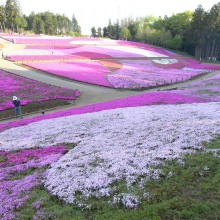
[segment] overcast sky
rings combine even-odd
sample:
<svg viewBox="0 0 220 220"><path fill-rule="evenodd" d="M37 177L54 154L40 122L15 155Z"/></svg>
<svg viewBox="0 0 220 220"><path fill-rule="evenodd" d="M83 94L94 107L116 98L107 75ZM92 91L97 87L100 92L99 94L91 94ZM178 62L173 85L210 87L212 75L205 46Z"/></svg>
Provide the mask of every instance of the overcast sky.
<svg viewBox="0 0 220 220"><path fill-rule="evenodd" d="M111 17L112 23L118 19L126 18L130 16L134 18L139 17L143 17L149 15L153 15L157 17L161 16L162 18L166 15L170 16L174 13L182 12L188 10L194 11L200 3L204 8L205 10L209 10L212 6L220 1L220 0L180 0L182 1L174 0L19 0L22 10L23 14L29 15L32 11L39 12L50 11L55 13L64 14L71 19L73 14L74 14L78 22L81 27L83 34L90 34L93 26L102 28L108 24L108 21ZM5 4L6 0L0 0L0 4Z"/></svg>

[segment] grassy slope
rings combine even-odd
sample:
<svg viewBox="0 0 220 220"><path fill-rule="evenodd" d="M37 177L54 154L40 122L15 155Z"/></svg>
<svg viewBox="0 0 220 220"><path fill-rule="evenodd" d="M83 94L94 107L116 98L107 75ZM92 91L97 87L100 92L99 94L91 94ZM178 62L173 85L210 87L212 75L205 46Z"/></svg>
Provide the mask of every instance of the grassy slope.
<svg viewBox="0 0 220 220"><path fill-rule="evenodd" d="M125 209L120 205L115 205L107 203L107 199L94 199L90 201L94 207L89 210L81 210L73 205L65 204L56 197L52 197L41 187L35 188L32 192L29 200L24 207L18 210L19 215L19 219L31 219L35 215L37 219L91 219L99 220L108 219L130 219L148 219L158 220L161 219L219 219L220 213L220 152L216 155L202 151L198 151L196 154L186 156L183 164L176 161L169 161L165 167L161 167L165 173L174 173L169 178L164 174L159 181L148 181L145 186L149 192L150 196L141 203L138 209L132 210ZM203 143L209 149L220 148L220 137L210 143ZM34 209L32 203L40 200L42 201L40 207ZM119 191L123 191L123 181L117 185ZM137 194L142 192L137 190Z"/></svg>

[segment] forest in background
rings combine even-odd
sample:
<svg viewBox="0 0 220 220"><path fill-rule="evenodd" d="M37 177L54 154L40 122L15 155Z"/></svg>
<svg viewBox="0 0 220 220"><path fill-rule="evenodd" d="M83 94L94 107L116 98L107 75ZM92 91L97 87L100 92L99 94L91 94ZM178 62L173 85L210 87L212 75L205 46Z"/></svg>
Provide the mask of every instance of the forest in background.
<svg viewBox="0 0 220 220"><path fill-rule="evenodd" d="M205 11L203 7L200 5L196 8L194 12L188 11L174 14L170 17L166 16L164 18L160 17L149 16L137 18L124 18L112 23L110 18L108 24L104 27L100 27L96 28L95 26L91 28L91 37L101 37L119 40L119 39L128 40L152 44L170 49L177 50L187 53L201 60L220 61L220 2L214 5L209 11ZM0 29L4 32L13 31L11 32L43 34L52 35L60 35L81 36L81 28L76 18L73 13L71 20L66 15L55 14L50 11L38 13L32 12L29 16L22 14L20 5L18 0L7 0L5 5L0 5Z"/></svg>
<svg viewBox="0 0 220 220"><path fill-rule="evenodd" d="M22 14L21 6L18 0L7 0L5 5L0 5L0 29L4 32L8 32L8 31L20 33L25 33L23 32L30 33L40 34L55 35L62 35L81 36L81 28L79 24L73 13L71 20L65 15L56 14L48 11L39 13L32 12L29 16Z"/></svg>
<svg viewBox="0 0 220 220"><path fill-rule="evenodd" d="M158 17L148 16L141 18L131 19L133 18L126 18L119 21L118 19L114 24L109 19L109 23L103 29L99 28L96 31L95 27L92 27L91 32L92 36L99 36L108 37L114 39L123 39L152 44L163 47L184 52L196 57L197 59L220 60L220 2L214 5L209 11L205 11L203 7L200 5L196 8L194 12L188 11L180 13L174 14L170 17L166 16L164 18Z"/></svg>

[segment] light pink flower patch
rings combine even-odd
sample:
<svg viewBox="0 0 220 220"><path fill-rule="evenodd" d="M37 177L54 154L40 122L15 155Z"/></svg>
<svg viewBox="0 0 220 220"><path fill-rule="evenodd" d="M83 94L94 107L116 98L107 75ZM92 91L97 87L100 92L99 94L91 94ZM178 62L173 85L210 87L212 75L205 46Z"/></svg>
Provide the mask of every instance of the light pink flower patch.
<svg viewBox="0 0 220 220"><path fill-rule="evenodd" d="M70 144L76 143L76 146L51 166L46 176L45 185L49 192L68 203L73 203L80 207L84 206L88 207L90 198L97 198L105 197L110 202L114 202L121 201L124 206L128 208L136 208L143 198L142 195L136 196L133 189L134 185L147 194L147 190L143 187L149 179L159 179L161 172L155 166L164 164L164 160L177 159L181 159L185 153L192 153L201 148L201 142L210 140L220 133L220 107L219 103L195 103L197 104L165 105L149 106L130 108L124 108L59 118L37 122L26 126L11 129L7 131L0 133L0 139L2 144L0 148L6 150L21 149L26 146L32 148L35 146L45 147L51 144L65 143ZM125 182L126 192L125 194L116 189L117 183L121 181ZM25 162L25 157L20 159Z"/></svg>
<svg viewBox="0 0 220 220"><path fill-rule="evenodd" d="M158 85L171 84L182 81L188 80L193 77L203 73L210 71L206 69L199 69L169 68L169 65L174 66L171 64L164 64L160 66L154 65L153 61L149 60L122 60L120 61L123 65L123 67L112 74L108 74L108 81L112 84L114 88L124 88L131 89L144 88ZM175 65L178 65L179 62L176 62ZM166 68L163 67L166 65Z"/></svg>

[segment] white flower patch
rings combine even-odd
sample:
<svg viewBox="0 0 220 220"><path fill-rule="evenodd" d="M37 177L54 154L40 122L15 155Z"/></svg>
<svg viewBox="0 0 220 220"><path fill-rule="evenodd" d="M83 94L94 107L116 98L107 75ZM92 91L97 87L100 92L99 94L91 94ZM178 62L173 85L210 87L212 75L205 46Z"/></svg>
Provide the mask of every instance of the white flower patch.
<svg viewBox="0 0 220 220"><path fill-rule="evenodd" d="M48 50L38 49L22 49L20 50L14 51L10 53L6 54L9 56L20 55L50 55L54 52Z"/></svg>
<svg viewBox="0 0 220 220"><path fill-rule="evenodd" d="M136 207L142 198L132 194L132 188L133 184L137 184L140 188L144 190L143 185L149 179L158 179L161 171L153 169L154 165L163 164L164 160L177 158L181 158L181 155L187 152L192 152L196 149L200 149L200 145L202 141L208 141L220 133L220 103L201 103L199 104L167 105L138 107L109 110L98 112L46 120L30 124L26 126L14 128L0 133L0 137L1 143L0 150L12 150L26 148L31 148L37 146L44 147L61 143L76 143L77 145L65 155L48 170L48 174L45 180L45 186L51 194L55 195L69 203L74 203L79 206L90 206L86 202L88 198L93 197L99 198L105 196L113 198L112 203L117 200L121 202L127 207ZM128 192L125 194L117 194L116 186L121 180L125 181Z"/></svg>
<svg viewBox="0 0 220 220"><path fill-rule="evenodd" d="M198 69L194 68L184 67L183 70L190 71L201 72L202 73L206 72L210 72L210 70L204 69Z"/></svg>
<svg viewBox="0 0 220 220"><path fill-rule="evenodd" d="M112 47L107 46L106 48L112 49L118 51L122 51L124 52L136 54L147 57L169 57L165 55L164 55L160 53L151 51L149 50L138 48L126 46L127 47L121 46L110 46ZM105 48L105 46L102 47Z"/></svg>
<svg viewBox="0 0 220 220"><path fill-rule="evenodd" d="M102 39L96 40L90 39L92 40L74 40L70 42L70 44L77 45L101 45L106 44L115 45L117 44L115 40L107 39Z"/></svg>
<svg viewBox="0 0 220 220"><path fill-rule="evenodd" d="M64 36L66 37L52 36L45 35L35 36L37 37L33 36L23 36L25 35L21 36L13 36L9 35L11 36L4 36L4 38L9 39L13 38L14 39L38 39L36 40L43 39L59 39L57 40L69 39L73 37Z"/></svg>
<svg viewBox="0 0 220 220"><path fill-rule="evenodd" d="M178 62L178 60L176 59L153 59L155 60L151 60L153 61L160 64L173 64Z"/></svg>
<svg viewBox="0 0 220 220"><path fill-rule="evenodd" d="M94 41L96 40L92 41L93 40L89 41L83 40L79 41L81 40L77 40L75 41L71 41L70 44L77 45L99 45L103 43L102 41Z"/></svg>

